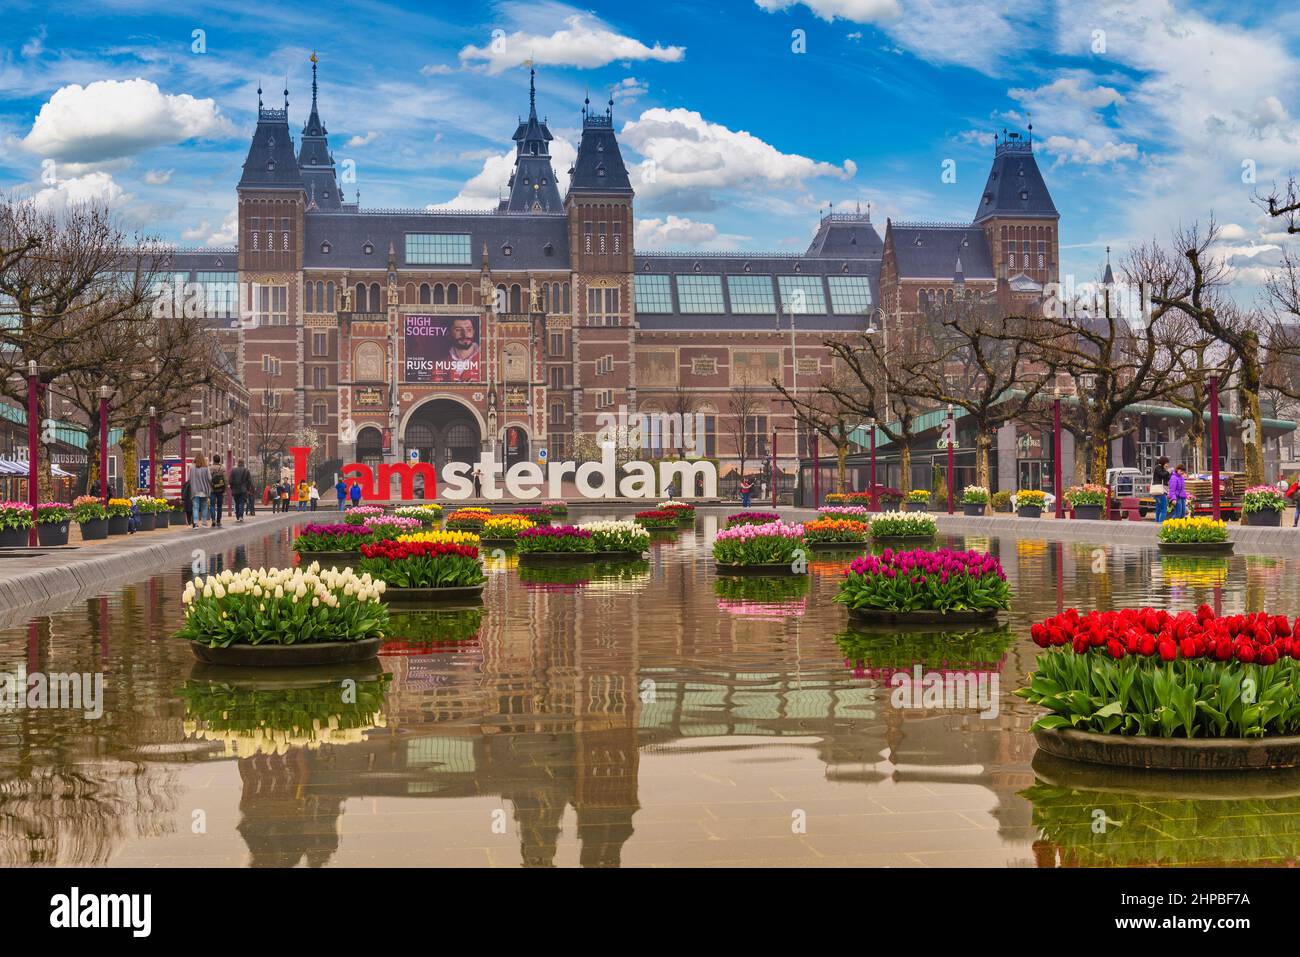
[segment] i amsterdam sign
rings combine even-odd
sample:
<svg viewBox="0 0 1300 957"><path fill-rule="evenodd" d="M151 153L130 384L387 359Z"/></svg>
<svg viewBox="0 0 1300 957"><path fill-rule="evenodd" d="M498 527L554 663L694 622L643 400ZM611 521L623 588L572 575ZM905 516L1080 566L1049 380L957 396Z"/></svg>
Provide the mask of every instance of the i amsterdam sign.
<svg viewBox="0 0 1300 957"><path fill-rule="evenodd" d="M449 462L442 466L441 475L431 463L382 463L375 468L359 463L344 465L340 471L344 481L354 481L360 486L363 500L382 501L391 499L414 500L415 477L422 476L427 498L440 498L455 501L473 496L473 470L481 471L482 497L495 501L505 497L526 500L542 497L561 498L566 477L572 477L579 495L587 499L635 498L656 499L670 483L682 491L679 497L688 499L687 491L695 489L697 479L702 480L703 498L717 495L717 471L712 462L679 460L659 462L657 472L653 463L635 461L622 464L620 479L614 444L604 444L600 461L580 464L573 461L549 462L545 466L532 462L519 462L507 469L489 453L484 453L477 463ZM295 485L307 480L310 447L292 447ZM391 495L393 480L399 481L400 495Z"/></svg>

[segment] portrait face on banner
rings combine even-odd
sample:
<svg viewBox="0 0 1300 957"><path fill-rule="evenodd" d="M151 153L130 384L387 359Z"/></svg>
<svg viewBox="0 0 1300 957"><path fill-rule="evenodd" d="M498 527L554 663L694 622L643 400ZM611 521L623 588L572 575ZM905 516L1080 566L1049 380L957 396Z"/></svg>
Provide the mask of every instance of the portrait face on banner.
<svg viewBox="0 0 1300 957"><path fill-rule="evenodd" d="M404 318L405 364L405 383L465 382L481 382L479 320L478 316L452 316L417 314L408 314Z"/></svg>

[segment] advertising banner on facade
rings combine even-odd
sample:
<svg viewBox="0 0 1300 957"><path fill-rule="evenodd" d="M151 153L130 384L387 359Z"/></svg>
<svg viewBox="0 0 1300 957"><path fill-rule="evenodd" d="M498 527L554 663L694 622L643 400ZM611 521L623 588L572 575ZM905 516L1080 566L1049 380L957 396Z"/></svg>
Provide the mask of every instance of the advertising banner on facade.
<svg viewBox="0 0 1300 957"><path fill-rule="evenodd" d="M405 368L404 381L408 383L481 382L479 320L477 316L456 316L417 314L408 314L404 318Z"/></svg>

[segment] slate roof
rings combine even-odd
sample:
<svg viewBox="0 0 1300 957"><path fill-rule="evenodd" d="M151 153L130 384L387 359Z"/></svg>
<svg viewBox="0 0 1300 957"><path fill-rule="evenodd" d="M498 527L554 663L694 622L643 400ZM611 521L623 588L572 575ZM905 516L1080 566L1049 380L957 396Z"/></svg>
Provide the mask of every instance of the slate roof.
<svg viewBox="0 0 1300 957"><path fill-rule="evenodd" d="M887 221L886 240L892 247L898 276L902 279L921 279L952 280L956 274L959 260L964 278L968 280L994 279L995 275L985 234L982 228L974 225L918 225Z"/></svg>
<svg viewBox="0 0 1300 957"><path fill-rule="evenodd" d="M810 257L825 257L845 259L879 259L883 254L883 241L870 221L869 214L854 213L844 214L831 213L822 217L819 228L805 254Z"/></svg>
<svg viewBox="0 0 1300 957"><path fill-rule="evenodd" d="M1032 153L1032 140L1022 138L1019 134L1011 133L995 144L995 157L973 221L978 223L995 216L1056 219L1060 217Z"/></svg>
<svg viewBox="0 0 1300 957"><path fill-rule="evenodd" d="M294 151L294 144L288 128L287 107L281 111L259 107L258 121L237 188L244 189L303 187L303 183Z"/></svg>
<svg viewBox="0 0 1300 957"><path fill-rule="evenodd" d="M470 235L471 263L451 266L411 264L411 268L457 268L479 270L485 242L492 270L525 269L569 270L568 218L562 213L542 214L400 211L364 211L357 212L315 213L305 216L306 236L303 265L308 268L386 269L389 245L395 249L398 269L407 268L404 256L406 233L437 233ZM322 252L322 244L329 242L329 253ZM373 250L369 256L364 251L368 242Z"/></svg>
<svg viewBox="0 0 1300 957"><path fill-rule="evenodd" d="M307 207L323 210L337 210L341 207L342 197L336 179L334 161L329 148L327 130L319 116L317 101L316 63L313 59L312 103L309 117L303 129L298 161L300 172L307 194Z"/></svg>
<svg viewBox="0 0 1300 957"><path fill-rule="evenodd" d="M584 111L583 131L574 165L570 171L569 193L591 192L629 194L633 192L613 127L612 104L604 115Z"/></svg>
<svg viewBox="0 0 1300 957"><path fill-rule="evenodd" d="M544 211L559 212L563 207L551 162L549 144L553 137L545 123L539 120L536 107L535 71L530 69L530 108L528 120L520 124L513 137L517 145L515 167L509 181L510 195L500 208L512 212Z"/></svg>

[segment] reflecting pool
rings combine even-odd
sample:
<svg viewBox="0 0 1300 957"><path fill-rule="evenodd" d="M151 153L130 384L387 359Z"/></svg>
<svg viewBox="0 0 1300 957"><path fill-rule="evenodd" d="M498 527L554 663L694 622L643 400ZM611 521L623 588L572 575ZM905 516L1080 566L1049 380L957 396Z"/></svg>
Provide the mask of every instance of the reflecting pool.
<svg viewBox="0 0 1300 957"><path fill-rule="evenodd" d="M483 603L459 608L397 609L377 663L291 672L201 666L175 633L190 565L0 631L0 673L103 674L102 717L69 708L0 710L0 865L359 866L957 865L1044 866L1294 863L1300 856L1300 777L1294 774L1220 780L1125 775L1038 758L1029 728L1037 711L1012 694L1035 661L1028 623L1060 609L1142 605L1181 609L1208 603L1226 613L1264 608L1293 616L1300 608L1300 560L1253 556L1163 559L1151 548L957 536L942 543L997 553L1015 592L1013 612L986 629L853 630L833 596L851 555L817 555L806 578L717 578L708 546L725 512L698 515L695 527L655 538L647 560L537 566L506 552L492 555ZM208 558L210 570L293 562L288 530ZM897 675L935 676L936 696L899 701L890 684ZM575 508L573 521L618 516ZM984 697L961 697L963 677Z"/></svg>

